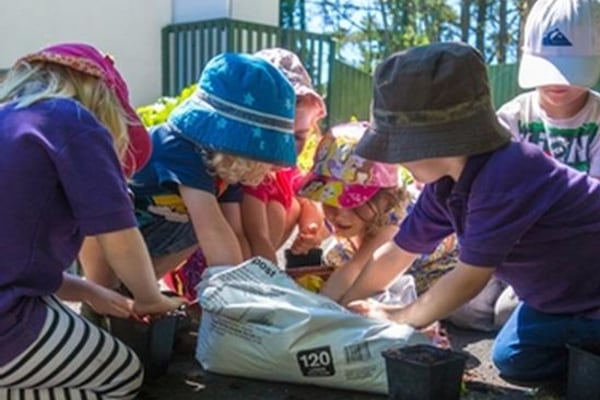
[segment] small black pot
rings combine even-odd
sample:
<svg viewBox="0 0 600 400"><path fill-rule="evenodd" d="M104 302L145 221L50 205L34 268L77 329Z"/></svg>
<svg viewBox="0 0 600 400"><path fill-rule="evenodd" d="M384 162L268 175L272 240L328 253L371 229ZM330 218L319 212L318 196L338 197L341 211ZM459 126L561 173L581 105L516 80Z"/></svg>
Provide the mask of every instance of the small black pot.
<svg viewBox="0 0 600 400"><path fill-rule="evenodd" d="M293 254L290 249L286 249L284 253L286 261L286 269L293 268L303 267L308 266L317 266L321 265L322 261L322 256L323 252L321 248L314 248L309 250L306 254Z"/></svg>
<svg viewBox="0 0 600 400"><path fill-rule="evenodd" d="M147 323L131 319L125 319L114 317L109 317L109 329L110 333L127 345L136 353L144 367L144 380L151 379L163 375L166 371L172 355L178 317L174 315L167 315Z"/></svg>
<svg viewBox="0 0 600 400"><path fill-rule="evenodd" d="M465 354L428 345L417 345L404 347L387 349L382 354L386 362L389 396L389 400L455 400L460 399L461 383L467 357Z"/></svg>
<svg viewBox="0 0 600 400"><path fill-rule="evenodd" d="M567 345L569 353L567 400L600 400L600 342L593 343L571 344Z"/></svg>

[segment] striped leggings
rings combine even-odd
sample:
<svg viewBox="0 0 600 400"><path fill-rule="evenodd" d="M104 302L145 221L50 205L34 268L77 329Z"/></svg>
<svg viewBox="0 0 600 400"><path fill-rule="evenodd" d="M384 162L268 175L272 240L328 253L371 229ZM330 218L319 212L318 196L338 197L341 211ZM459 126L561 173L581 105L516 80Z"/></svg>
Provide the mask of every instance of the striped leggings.
<svg viewBox="0 0 600 400"><path fill-rule="evenodd" d="M133 399L139 391L143 378L143 369L138 359L130 349L109 334L80 317L52 296L41 299L47 305L48 311L46 320L42 330L35 342L24 352L5 366L0 367L0 399L36 399Z"/></svg>

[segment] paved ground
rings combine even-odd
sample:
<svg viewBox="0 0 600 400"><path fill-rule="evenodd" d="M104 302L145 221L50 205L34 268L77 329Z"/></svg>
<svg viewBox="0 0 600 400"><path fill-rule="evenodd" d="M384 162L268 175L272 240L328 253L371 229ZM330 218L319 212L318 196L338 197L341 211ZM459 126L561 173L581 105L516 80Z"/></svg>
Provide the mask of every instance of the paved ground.
<svg viewBox="0 0 600 400"><path fill-rule="evenodd" d="M146 384L140 399L145 400L171 399L218 400L315 400L336 400L341 398L348 400L385 399L388 397L366 393L327 389L311 386L261 381L218 375L204 372L194 359L193 334L190 334L185 343L179 342L171 364L166 375ZM448 331L454 349L464 351L469 356L465 378L467 389L460 398L464 400L478 400L487 399L510 400L534 399L539 400L559 400L559 396L542 394L533 390L509 385L498 377L494 368L489 361L489 351L492 341L492 335L478 332L458 330L449 326Z"/></svg>
<svg viewBox="0 0 600 400"><path fill-rule="evenodd" d="M294 400L370 400L384 400L388 397L361 392L336 390L312 386L254 380L214 374L203 371L194 358L196 329L190 329L187 333L179 337L170 365L166 374L145 384L139 400ZM552 394L548 395L532 389L513 386L500 379L489 357L494 334L471 331L460 330L448 325L447 330L453 349L465 352L468 356L465 378L466 388L461 396L461 400L563 400L563 397ZM283 262L281 252L279 252L280 262Z"/></svg>

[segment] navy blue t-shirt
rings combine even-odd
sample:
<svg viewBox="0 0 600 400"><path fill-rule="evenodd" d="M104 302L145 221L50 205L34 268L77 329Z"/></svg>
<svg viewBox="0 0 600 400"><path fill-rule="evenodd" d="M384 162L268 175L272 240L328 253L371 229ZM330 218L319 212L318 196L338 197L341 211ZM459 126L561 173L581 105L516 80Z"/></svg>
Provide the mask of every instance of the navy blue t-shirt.
<svg viewBox="0 0 600 400"><path fill-rule="evenodd" d="M216 176L206 164L204 152L200 146L177 134L175 128L167 123L154 127L150 131L153 147L151 158L144 168L133 176L130 187L135 197L136 208L146 209L148 205L165 206L178 213L186 213L185 206L179 194L178 185L186 186L214 194L220 203L229 202L241 202L243 192L240 185L227 185Z"/></svg>

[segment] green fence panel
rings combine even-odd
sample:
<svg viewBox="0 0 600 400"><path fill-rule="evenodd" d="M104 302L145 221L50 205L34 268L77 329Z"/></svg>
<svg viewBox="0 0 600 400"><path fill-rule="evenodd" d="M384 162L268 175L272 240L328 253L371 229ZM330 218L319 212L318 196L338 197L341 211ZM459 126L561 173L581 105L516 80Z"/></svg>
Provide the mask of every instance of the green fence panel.
<svg viewBox="0 0 600 400"><path fill-rule="evenodd" d="M369 109L372 92L372 76L340 61L335 61L333 65L331 91L331 99L329 111L331 115L329 123L334 124L346 122L353 118L360 120L369 120Z"/></svg>
<svg viewBox="0 0 600 400"><path fill-rule="evenodd" d="M492 96L492 100L496 110L506 102L522 92L522 90L518 85L518 64L500 64L488 66L488 73L490 88Z"/></svg>
<svg viewBox="0 0 600 400"><path fill-rule="evenodd" d="M336 44L330 36L223 18L214 20L168 25L162 29L162 42L163 96L175 96L184 88L196 82L205 64L214 56L225 51L252 53L264 48L277 47L287 48L299 56L309 72L315 87L325 98L328 109L328 116L323 125L328 125L347 121L351 118L368 119L373 77L336 59ZM497 108L521 92L517 82L518 64L490 65L488 71L493 104Z"/></svg>
<svg viewBox="0 0 600 400"><path fill-rule="evenodd" d="M329 94L331 85L332 63L335 59L335 44L330 36L289 29L283 29L271 26L228 19L217 19L215 20L169 25L162 29L162 91L164 96L174 96L184 88L197 81L203 67L211 58L220 53L228 51L234 52L253 53L263 48L278 47L289 49L298 55L308 70L314 85L326 99L327 104L332 100Z"/></svg>

